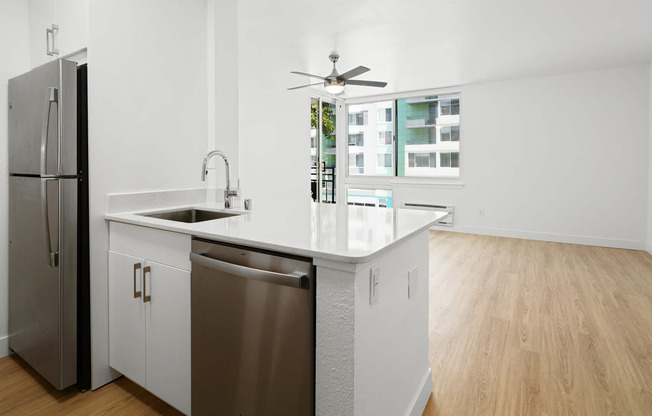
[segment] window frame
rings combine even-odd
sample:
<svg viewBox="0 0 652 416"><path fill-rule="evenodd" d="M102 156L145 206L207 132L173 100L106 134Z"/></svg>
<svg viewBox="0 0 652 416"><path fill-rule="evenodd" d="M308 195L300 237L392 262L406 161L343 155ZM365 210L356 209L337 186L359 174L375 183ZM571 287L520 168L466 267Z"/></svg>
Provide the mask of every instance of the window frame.
<svg viewBox="0 0 652 416"><path fill-rule="evenodd" d="M458 95L459 119L457 126L461 133L463 122L463 88L459 86L452 86L448 88L420 90L409 92L402 92L373 96L364 96L348 98L343 101L344 122L342 127L345 132L344 136L348 136L349 126L349 109L350 105L370 104L388 101L393 101L392 130L392 145L394 157L392 163L392 175L356 174L350 174L347 164L342 171L345 184L380 184L376 186L384 186L388 183L426 185L438 185L446 187L463 187L464 164L465 141L461 140L446 142L450 143L458 143L460 147L456 150L436 150L437 154L436 159L439 164L439 152L459 152L459 168L452 168L458 170L457 176L449 175L420 175L398 176L398 139L396 135L398 125L397 108L396 102L399 100L419 98L433 96ZM343 146L347 156L344 160L348 161L349 146ZM408 164L407 158L404 164Z"/></svg>

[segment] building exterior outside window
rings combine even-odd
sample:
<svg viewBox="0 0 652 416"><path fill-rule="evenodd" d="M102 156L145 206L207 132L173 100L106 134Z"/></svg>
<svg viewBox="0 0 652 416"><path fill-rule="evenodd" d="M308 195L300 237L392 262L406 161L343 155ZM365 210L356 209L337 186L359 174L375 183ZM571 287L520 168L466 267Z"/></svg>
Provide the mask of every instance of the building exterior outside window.
<svg viewBox="0 0 652 416"><path fill-rule="evenodd" d="M394 156L393 135L394 125L393 121L394 107L393 101L348 105L348 129L349 175L393 176L393 161ZM358 134L368 140L357 141ZM382 158L377 156L383 154ZM374 140L375 136L379 140ZM353 145L354 137L356 141Z"/></svg>
<svg viewBox="0 0 652 416"><path fill-rule="evenodd" d="M385 176L442 177L458 178L460 173L460 93L454 93L378 102L352 104L348 106L348 153L357 157L349 157L349 175ZM358 137L377 137L378 141L359 139ZM367 155L362 166L357 155Z"/></svg>
<svg viewBox="0 0 652 416"><path fill-rule="evenodd" d="M459 177L460 130L459 126L460 116L460 94L445 94L398 100L396 101L397 113L397 176Z"/></svg>
<svg viewBox="0 0 652 416"><path fill-rule="evenodd" d="M364 132L360 132L353 134L349 134L348 139L348 145L351 146L364 146Z"/></svg>
<svg viewBox="0 0 652 416"><path fill-rule="evenodd" d="M390 130L387 130L383 131L379 131L378 134L379 139L378 144L384 146L388 145L392 145L392 131Z"/></svg>

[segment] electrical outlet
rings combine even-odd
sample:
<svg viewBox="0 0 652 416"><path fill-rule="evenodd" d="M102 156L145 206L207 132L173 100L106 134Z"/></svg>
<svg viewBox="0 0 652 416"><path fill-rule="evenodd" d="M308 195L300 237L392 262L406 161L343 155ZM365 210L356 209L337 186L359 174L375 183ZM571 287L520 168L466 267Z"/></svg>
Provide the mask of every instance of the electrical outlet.
<svg viewBox="0 0 652 416"><path fill-rule="evenodd" d="M480 209L478 213L479 217L484 217L485 215L485 211L484 209Z"/></svg>
<svg viewBox="0 0 652 416"><path fill-rule="evenodd" d="M409 299L415 297L418 290L418 266L415 266L413 269L408 271L408 297Z"/></svg>
<svg viewBox="0 0 652 416"><path fill-rule="evenodd" d="M370 275L369 299L369 304L372 305L378 301L379 294L380 272L380 266L376 266L370 269Z"/></svg>

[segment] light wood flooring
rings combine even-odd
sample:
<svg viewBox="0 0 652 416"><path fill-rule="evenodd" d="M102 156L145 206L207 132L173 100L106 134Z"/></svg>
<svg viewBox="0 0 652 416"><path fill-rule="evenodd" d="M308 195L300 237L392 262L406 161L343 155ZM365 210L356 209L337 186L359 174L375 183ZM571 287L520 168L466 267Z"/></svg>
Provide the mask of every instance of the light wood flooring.
<svg viewBox="0 0 652 416"><path fill-rule="evenodd" d="M63 416L110 415L133 416L160 415L181 416L182 414L176 410L131 381L123 377L95 391L81 392L74 387L69 388L62 391L57 391L21 359L14 354L0 359L0 416Z"/></svg>
<svg viewBox="0 0 652 416"><path fill-rule="evenodd" d="M430 363L433 370L433 391L423 416L464 416L468 415L525 416L529 415L622 416L652 415L652 256L644 252L432 231L430 271ZM180 415L177 411L125 378L94 391L81 393L73 388L58 393L19 358L12 356L0 359L0 415Z"/></svg>
<svg viewBox="0 0 652 416"><path fill-rule="evenodd" d="M619 416L652 415L652 257L646 252L432 231L430 238L430 363L433 370L433 391L423 416L509 415L600 415Z"/></svg>

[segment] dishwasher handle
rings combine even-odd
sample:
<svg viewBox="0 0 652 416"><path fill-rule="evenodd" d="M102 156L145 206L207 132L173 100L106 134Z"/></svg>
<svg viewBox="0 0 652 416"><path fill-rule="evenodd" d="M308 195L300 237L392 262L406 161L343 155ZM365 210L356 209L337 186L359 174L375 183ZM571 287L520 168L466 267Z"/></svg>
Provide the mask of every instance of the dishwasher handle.
<svg viewBox="0 0 652 416"><path fill-rule="evenodd" d="M190 259L192 263L196 263L202 266L218 271L222 271L233 275L252 280L262 281L267 283L299 288L307 287L307 274L297 271L287 274L280 273L253 268L239 265L211 258L203 254L190 253Z"/></svg>

